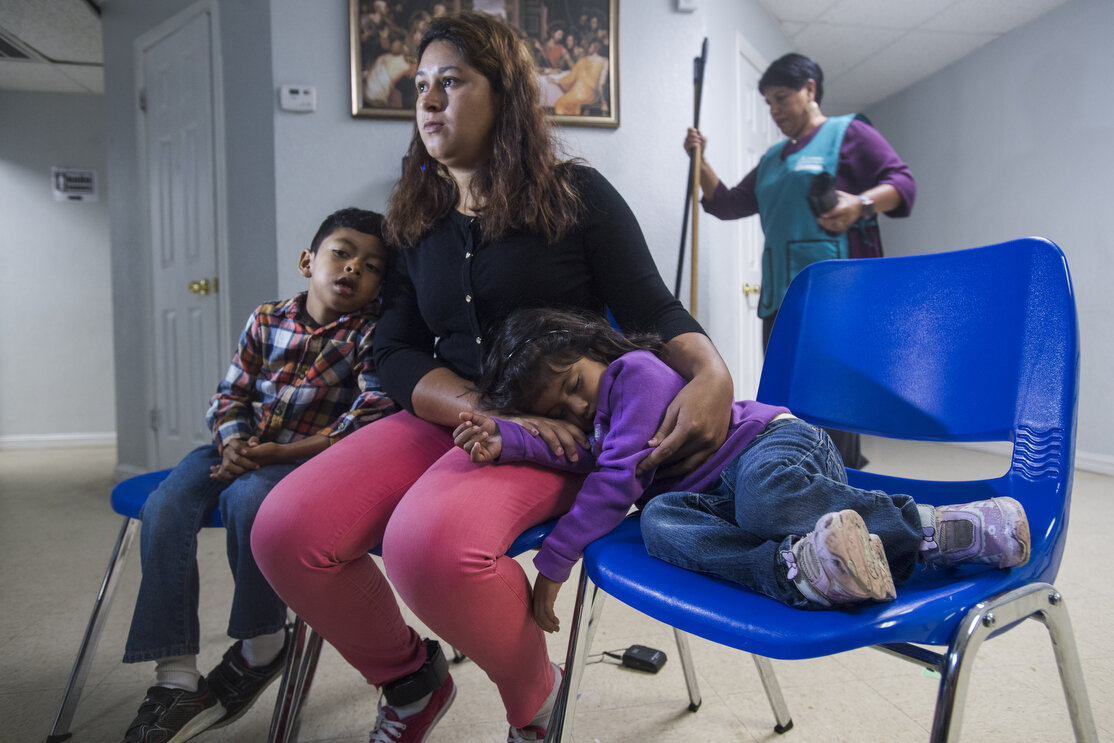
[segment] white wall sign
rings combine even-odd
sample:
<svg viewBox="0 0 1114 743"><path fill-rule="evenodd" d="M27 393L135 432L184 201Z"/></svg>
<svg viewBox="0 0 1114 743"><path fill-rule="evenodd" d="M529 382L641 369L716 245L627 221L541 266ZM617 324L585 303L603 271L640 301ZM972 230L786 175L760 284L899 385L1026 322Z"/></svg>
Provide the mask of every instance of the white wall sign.
<svg viewBox="0 0 1114 743"><path fill-rule="evenodd" d="M53 167L51 171L52 178L53 196L55 201L72 201L95 202L99 200L97 186L97 171L91 170Z"/></svg>

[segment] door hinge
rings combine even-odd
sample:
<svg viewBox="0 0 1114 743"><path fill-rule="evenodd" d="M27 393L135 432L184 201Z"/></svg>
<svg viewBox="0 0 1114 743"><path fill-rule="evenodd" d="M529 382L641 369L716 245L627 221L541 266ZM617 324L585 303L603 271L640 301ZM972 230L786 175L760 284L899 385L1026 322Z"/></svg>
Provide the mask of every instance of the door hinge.
<svg viewBox="0 0 1114 743"><path fill-rule="evenodd" d="M138 95L138 102L139 108L142 112L147 113L147 99L146 92L145 88L139 90Z"/></svg>

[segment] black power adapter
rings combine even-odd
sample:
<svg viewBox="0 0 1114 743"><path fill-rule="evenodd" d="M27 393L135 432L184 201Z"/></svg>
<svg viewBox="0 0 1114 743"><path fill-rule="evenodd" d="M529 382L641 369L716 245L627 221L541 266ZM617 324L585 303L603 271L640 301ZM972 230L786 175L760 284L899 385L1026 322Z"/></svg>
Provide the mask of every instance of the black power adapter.
<svg viewBox="0 0 1114 743"><path fill-rule="evenodd" d="M625 650L620 660L622 666L645 672L656 673L666 664L667 656L663 651L640 645L632 645Z"/></svg>

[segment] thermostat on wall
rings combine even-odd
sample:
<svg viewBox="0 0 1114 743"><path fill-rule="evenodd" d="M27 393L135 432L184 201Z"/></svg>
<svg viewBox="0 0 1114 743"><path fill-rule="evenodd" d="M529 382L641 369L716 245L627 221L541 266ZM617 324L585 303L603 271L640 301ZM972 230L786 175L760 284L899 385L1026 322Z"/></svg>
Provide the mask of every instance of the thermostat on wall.
<svg viewBox="0 0 1114 743"><path fill-rule="evenodd" d="M310 86L284 85L280 89L280 106L282 110L294 112L313 112L316 108L316 89Z"/></svg>

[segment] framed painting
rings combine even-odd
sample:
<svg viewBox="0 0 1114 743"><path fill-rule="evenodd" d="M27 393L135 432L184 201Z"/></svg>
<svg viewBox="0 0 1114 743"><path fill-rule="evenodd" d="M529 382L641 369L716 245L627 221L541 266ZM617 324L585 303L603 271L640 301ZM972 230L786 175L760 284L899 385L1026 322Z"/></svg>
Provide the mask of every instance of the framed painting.
<svg viewBox="0 0 1114 743"><path fill-rule="evenodd" d="M535 60L540 91L540 102L554 123L606 127L619 126L618 53L618 0L399 0L349 0L350 28L350 63L352 116L359 118L413 119L416 100L414 78L418 45L434 17L472 10L501 18L523 39Z"/></svg>

